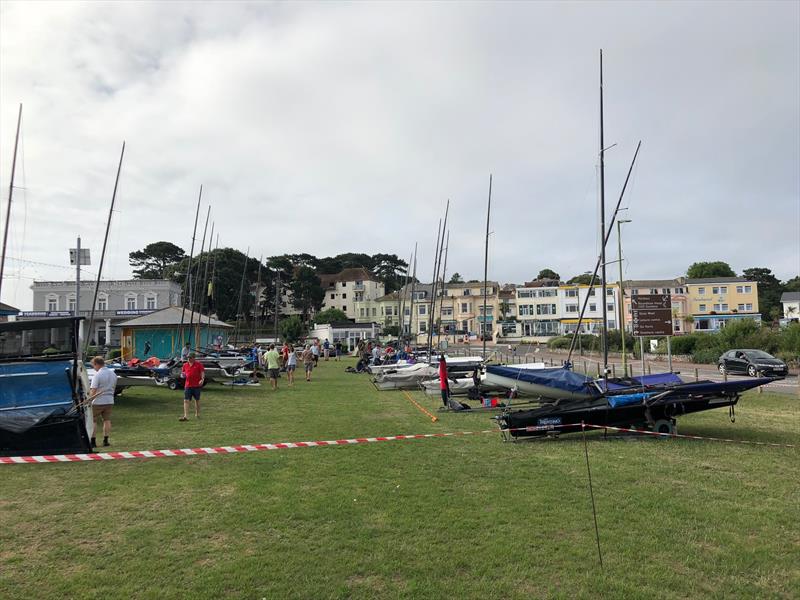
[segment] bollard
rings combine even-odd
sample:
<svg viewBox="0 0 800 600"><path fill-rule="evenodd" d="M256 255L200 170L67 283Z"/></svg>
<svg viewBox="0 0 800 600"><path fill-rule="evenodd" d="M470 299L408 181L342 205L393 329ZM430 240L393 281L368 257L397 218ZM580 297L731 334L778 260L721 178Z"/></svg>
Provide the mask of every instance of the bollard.
<svg viewBox="0 0 800 600"><path fill-rule="evenodd" d="M647 374L650 375L651 373L651 366L648 362L647 367Z"/></svg>
<svg viewBox="0 0 800 600"><path fill-rule="evenodd" d="M758 391L759 395L763 393L763 387L765 386L759 386ZM757 371L757 377L759 377L759 378L763 376L761 370Z"/></svg>
<svg viewBox="0 0 800 600"><path fill-rule="evenodd" d="M588 369L587 362L585 361L583 361L583 372L585 375L588 374Z"/></svg>
<svg viewBox="0 0 800 600"><path fill-rule="evenodd" d="M726 382L728 381L728 374L726 369L723 374L723 381Z"/></svg>
<svg viewBox="0 0 800 600"><path fill-rule="evenodd" d="M600 378L601 376L600 364L598 362L597 364L597 377Z"/></svg>
<svg viewBox="0 0 800 600"><path fill-rule="evenodd" d="M612 362L611 369L611 373L613 378L615 378L616 377L615 372L615 366Z"/></svg>
<svg viewBox="0 0 800 600"><path fill-rule="evenodd" d="M695 368L694 370L695 376L695 380L698 381L699 381L699 373L698 368Z"/></svg>

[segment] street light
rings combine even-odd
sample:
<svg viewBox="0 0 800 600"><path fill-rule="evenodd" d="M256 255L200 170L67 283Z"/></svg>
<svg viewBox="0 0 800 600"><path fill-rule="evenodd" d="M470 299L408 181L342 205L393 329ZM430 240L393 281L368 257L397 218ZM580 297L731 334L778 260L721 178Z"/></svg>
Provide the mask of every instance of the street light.
<svg viewBox="0 0 800 600"><path fill-rule="evenodd" d="M620 317L619 322L619 327L621 335L621 345L624 377L627 377L627 362L625 336L625 330L624 295L622 258L621 243L621 224L631 222L631 220L617 220L618 242L619 276L619 289L620 291L618 300Z"/></svg>

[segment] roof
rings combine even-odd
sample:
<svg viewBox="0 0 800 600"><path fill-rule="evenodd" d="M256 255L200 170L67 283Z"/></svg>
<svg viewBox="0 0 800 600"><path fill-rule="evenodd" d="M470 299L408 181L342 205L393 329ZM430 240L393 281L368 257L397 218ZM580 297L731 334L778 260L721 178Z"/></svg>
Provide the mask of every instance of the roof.
<svg viewBox="0 0 800 600"><path fill-rule="evenodd" d="M380 281L380 279L373 275L367 269L360 267L355 268L347 268L336 274L318 274L323 288L333 287L336 282L349 281Z"/></svg>
<svg viewBox="0 0 800 600"><path fill-rule="evenodd" d="M711 278L686 279L687 284L704 284L723 283L746 282L753 282L749 279L744 277L709 277Z"/></svg>
<svg viewBox="0 0 800 600"><path fill-rule="evenodd" d="M627 280L623 282L625 289L638 288L653 288L678 287L685 285L683 278L674 278L672 279L635 280Z"/></svg>
<svg viewBox="0 0 800 600"><path fill-rule="evenodd" d="M483 281L472 281L474 282L452 283L447 283L446 286L448 288L473 288L477 287L482 288L483 286ZM486 286L489 287L499 288L499 282L490 280L486 282Z"/></svg>
<svg viewBox="0 0 800 600"><path fill-rule="evenodd" d="M557 287L562 284L560 281L552 279L536 279L536 280L525 282L523 287L528 288L551 287Z"/></svg>
<svg viewBox="0 0 800 600"><path fill-rule="evenodd" d="M800 301L800 292L783 292L781 298L780 302L796 302Z"/></svg>
<svg viewBox="0 0 800 600"><path fill-rule="evenodd" d="M19 314L20 310L4 303L0 302L0 314L10 314L14 315Z"/></svg>
<svg viewBox="0 0 800 600"><path fill-rule="evenodd" d="M197 322L201 317L204 324L209 322L209 317L200 313L189 311L177 306L171 306L121 323L117 326L124 327L170 326L179 326L182 320L185 326L192 322ZM214 318L210 318L210 325L219 328L233 328L233 326Z"/></svg>

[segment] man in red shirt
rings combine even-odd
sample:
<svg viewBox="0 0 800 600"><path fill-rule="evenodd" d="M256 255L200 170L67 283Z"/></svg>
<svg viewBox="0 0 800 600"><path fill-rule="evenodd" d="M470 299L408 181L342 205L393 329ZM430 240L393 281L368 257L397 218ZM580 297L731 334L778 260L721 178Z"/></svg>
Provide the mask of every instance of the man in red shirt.
<svg viewBox="0 0 800 600"><path fill-rule="evenodd" d="M183 364L181 376L185 380L184 385L184 389L183 416L178 420L183 421L188 421L188 411L191 400L195 399L195 412L196 418L199 418L200 410L200 396L204 381L204 368L202 364L196 360L196 356L193 352L188 355L188 361Z"/></svg>
<svg viewBox="0 0 800 600"><path fill-rule="evenodd" d="M444 354L442 353L439 359L439 369L440 387L443 405L446 409L448 407L449 391L449 384L446 360Z"/></svg>

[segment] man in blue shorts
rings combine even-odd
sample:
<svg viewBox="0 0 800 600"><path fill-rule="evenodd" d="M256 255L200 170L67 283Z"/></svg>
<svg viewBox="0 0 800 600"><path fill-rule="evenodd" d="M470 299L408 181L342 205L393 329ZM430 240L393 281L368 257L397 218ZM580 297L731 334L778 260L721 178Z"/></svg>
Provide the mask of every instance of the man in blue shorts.
<svg viewBox="0 0 800 600"><path fill-rule="evenodd" d="M181 376L185 381L184 386L183 416L178 420L183 421L188 421L188 411L191 400L194 399L195 403L195 415L199 420L200 412L200 396L204 381L204 368L202 364L196 360L196 356L194 352L189 353L187 362L183 364Z"/></svg>

